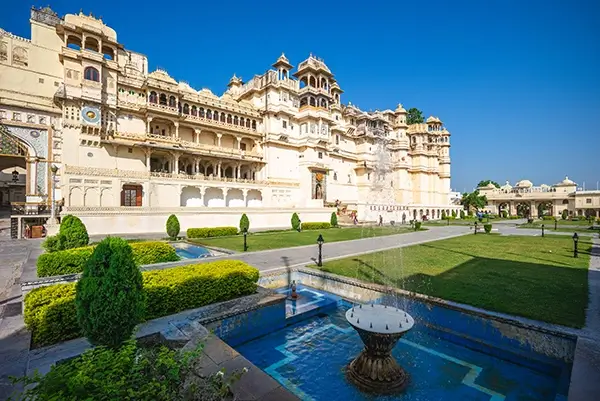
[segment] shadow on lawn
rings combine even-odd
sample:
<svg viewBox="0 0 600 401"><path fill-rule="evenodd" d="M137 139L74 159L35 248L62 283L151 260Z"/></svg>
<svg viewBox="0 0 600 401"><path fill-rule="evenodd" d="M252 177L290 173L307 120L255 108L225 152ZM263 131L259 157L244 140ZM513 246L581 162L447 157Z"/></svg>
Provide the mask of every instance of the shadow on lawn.
<svg viewBox="0 0 600 401"><path fill-rule="evenodd" d="M585 311L588 300L587 269L565 267L540 263L530 263L474 256L460 251L451 251L471 257L470 259L438 274L416 273L404 276L401 268L386 263L387 267L377 266L375 261L367 255L351 259L359 265L354 277L363 281L399 288L409 291L476 306L486 309L574 327L582 327L585 321ZM332 273L341 274L335 269L328 269L326 264L322 269Z"/></svg>

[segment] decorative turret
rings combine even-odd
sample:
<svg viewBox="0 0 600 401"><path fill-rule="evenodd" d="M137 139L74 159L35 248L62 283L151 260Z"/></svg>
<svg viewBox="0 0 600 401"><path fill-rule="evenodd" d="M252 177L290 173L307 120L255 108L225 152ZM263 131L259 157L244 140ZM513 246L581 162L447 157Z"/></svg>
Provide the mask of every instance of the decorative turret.
<svg viewBox="0 0 600 401"><path fill-rule="evenodd" d="M292 63L291 65L288 59L282 51L282 53L277 60L272 66L277 70L278 74L278 80L285 80L289 79L289 71L294 68L293 67Z"/></svg>
<svg viewBox="0 0 600 401"><path fill-rule="evenodd" d="M339 100L339 93L334 94L331 89L335 80L332 73L322 60L310 54L308 58L299 64L298 69L294 75L300 82L300 107L307 106L317 107L321 108L328 109L336 94Z"/></svg>
<svg viewBox="0 0 600 401"><path fill-rule="evenodd" d="M407 126L406 121L407 112L403 107L403 105L399 103L394 113L395 126L398 127L405 127Z"/></svg>

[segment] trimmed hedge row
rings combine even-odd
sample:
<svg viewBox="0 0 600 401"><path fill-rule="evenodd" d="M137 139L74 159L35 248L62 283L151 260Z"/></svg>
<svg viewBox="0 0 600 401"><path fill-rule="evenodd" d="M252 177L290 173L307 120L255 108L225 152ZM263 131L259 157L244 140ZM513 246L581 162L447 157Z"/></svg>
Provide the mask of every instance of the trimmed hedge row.
<svg viewBox="0 0 600 401"><path fill-rule="evenodd" d="M327 222L302 222L301 225L301 229L304 230L312 230L323 229L327 229L331 228L331 223Z"/></svg>
<svg viewBox="0 0 600 401"><path fill-rule="evenodd" d="M37 261L37 273L38 277L45 277L59 275L79 273L83 272L84 265L94 251L95 246L86 246L88 247L77 248L49 253L45 253L40 256ZM138 266L143 265L176 261L180 260L173 247L169 244L165 242L155 241L138 242L130 243L133 253L133 257L135 262Z"/></svg>
<svg viewBox="0 0 600 401"><path fill-rule="evenodd" d="M144 290L146 298L145 321L253 293L256 291L259 274L258 270L241 261L225 260L205 264L189 265L167 269L142 272ZM82 332L78 324L75 303L75 283L53 285L35 289L26 295L24 302L24 318L26 326L32 333L33 343L37 346L50 345L82 336Z"/></svg>
<svg viewBox="0 0 600 401"><path fill-rule="evenodd" d="M187 238L200 238L215 237L224 236L237 235L238 231L237 227L229 226L225 226L223 227L216 227L194 228L189 228L187 231Z"/></svg>

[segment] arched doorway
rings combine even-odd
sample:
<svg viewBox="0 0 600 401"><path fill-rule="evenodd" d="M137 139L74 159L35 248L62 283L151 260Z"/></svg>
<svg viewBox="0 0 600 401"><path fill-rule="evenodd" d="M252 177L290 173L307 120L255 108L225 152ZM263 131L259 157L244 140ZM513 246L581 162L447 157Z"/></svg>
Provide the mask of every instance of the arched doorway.
<svg viewBox="0 0 600 401"><path fill-rule="evenodd" d="M545 201L540 203L539 203L537 207L538 211L538 217L542 218L544 216L552 216L553 214L553 205L551 201Z"/></svg>
<svg viewBox="0 0 600 401"><path fill-rule="evenodd" d="M27 185L28 181L27 160L29 155L28 148L16 138L9 134L5 128L0 125L0 206L2 217L4 218L10 215L11 204L18 204L26 202L26 196L28 192Z"/></svg>
<svg viewBox="0 0 600 401"><path fill-rule="evenodd" d="M529 218L530 216L530 204L528 203L519 203L516 205L517 215L520 217Z"/></svg>

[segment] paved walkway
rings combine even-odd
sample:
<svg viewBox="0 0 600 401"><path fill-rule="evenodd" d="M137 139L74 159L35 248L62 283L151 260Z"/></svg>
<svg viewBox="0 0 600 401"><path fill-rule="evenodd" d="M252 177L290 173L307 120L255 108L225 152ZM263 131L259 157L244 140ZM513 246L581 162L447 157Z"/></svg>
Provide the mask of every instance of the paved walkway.
<svg viewBox="0 0 600 401"><path fill-rule="evenodd" d="M575 353L575 360L571 375L571 383L568 401L583 401L596 400L600 398L600 240L594 239L588 275L589 301L586 313L586 323L581 335L578 337Z"/></svg>

